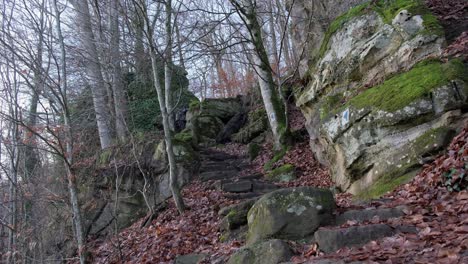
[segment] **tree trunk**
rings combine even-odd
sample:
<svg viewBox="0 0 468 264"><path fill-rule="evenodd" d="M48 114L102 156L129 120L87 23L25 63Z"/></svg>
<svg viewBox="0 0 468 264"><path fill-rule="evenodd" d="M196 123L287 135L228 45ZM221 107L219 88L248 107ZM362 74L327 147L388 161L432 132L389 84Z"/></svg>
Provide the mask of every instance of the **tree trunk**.
<svg viewBox="0 0 468 264"><path fill-rule="evenodd" d="M251 36L251 41L255 48L254 65L260 86L261 93L263 101L273 135L274 141L274 148L277 150L281 150L288 139L289 134L286 115L283 103L280 98L273 77L268 56L262 38L262 29L258 21L254 5L251 0L242 0L241 4L234 0L230 0L236 7L243 18Z"/></svg>
<svg viewBox="0 0 468 264"><path fill-rule="evenodd" d="M172 92L172 88L171 86L173 70L172 61L172 43L173 45L172 36L172 0L166 0L166 20L165 24L166 36L166 46L164 62L165 80L164 85L165 83L165 92L164 90L165 98L165 102L168 118L168 122L170 131L175 131L175 120L174 115L175 117L174 109Z"/></svg>
<svg viewBox="0 0 468 264"><path fill-rule="evenodd" d="M62 107L65 130L66 152L64 156L64 162L67 169L68 190L70 195L70 201L72 206L74 230L78 248L78 253L81 264L85 264L86 246L80 209L78 201L78 194L76 186L76 179L72 170L73 160L73 136L70 121L70 115L68 107L67 92L68 88L67 79L67 74L66 53L63 35L62 36L60 13L57 4L57 0L53 1L56 18L56 26L60 48L61 55L60 58L61 65L60 86L62 97Z"/></svg>
<svg viewBox="0 0 468 264"><path fill-rule="evenodd" d="M110 117L106 104L106 92L97 50L94 34L92 30L91 19L87 0L70 0L75 8L76 16L76 21L80 30L80 37L84 50L86 62L86 69L90 79L93 101L97 124L101 147L103 149L108 148L111 144L111 132L109 123Z"/></svg>
<svg viewBox="0 0 468 264"><path fill-rule="evenodd" d="M178 211L182 214L185 210L185 206L177 179L177 170L175 156L173 150L172 137L172 133L170 129L168 112L167 111L163 88L162 87L160 78L158 74L159 69L157 61L157 51L154 43L153 34L154 29L152 27L145 8L141 15L145 22L147 41L149 48L152 66L152 70L154 81L154 86L158 96L158 100L163 121L164 137L166 147L166 151L169 164L170 182L171 191Z"/></svg>
<svg viewBox="0 0 468 264"><path fill-rule="evenodd" d="M125 141L126 135L126 124L125 120L126 106L126 102L124 94L124 86L121 66L120 63L120 51L119 46L120 42L119 25L119 15L118 11L119 7L119 0L112 0L110 8L110 26L111 34L110 53L110 57L112 69L112 79L113 99L115 115L115 120L116 132L118 137L122 142Z"/></svg>

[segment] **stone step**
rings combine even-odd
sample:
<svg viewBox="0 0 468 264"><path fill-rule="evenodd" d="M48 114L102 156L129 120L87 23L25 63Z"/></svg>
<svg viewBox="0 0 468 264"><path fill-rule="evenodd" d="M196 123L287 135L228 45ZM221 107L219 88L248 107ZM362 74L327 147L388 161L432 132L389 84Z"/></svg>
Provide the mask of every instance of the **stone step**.
<svg viewBox="0 0 468 264"><path fill-rule="evenodd" d="M204 172L218 171L227 170L237 170L237 168L236 168L231 165L227 163L219 163L217 164L202 164L202 165L199 170L201 173Z"/></svg>
<svg viewBox="0 0 468 264"><path fill-rule="evenodd" d="M405 207L401 206L402 207L390 208L379 208L375 209L357 210L353 210L347 211L337 216L335 220L335 225L340 225L344 224L348 221L355 221L359 223L372 220L374 217L378 217L381 220L387 220L391 218L398 218L403 216Z"/></svg>
<svg viewBox="0 0 468 264"><path fill-rule="evenodd" d="M201 156L202 160L219 161L233 160L237 160L238 158L238 157L224 153L216 153L218 154L204 155Z"/></svg>
<svg viewBox="0 0 468 264"><path fill-rule="evenodd" d="M242 181L233 182L222 184L221 188L223 192L238 193L242 193L251 192L252 190L253 185L252 181L248 180L240 180Z"/></svg>
<svg viewBox="0 0 468 264"><path fill-rule="evenodd" d="M261 181L253 181L252 191L255 192L265 193L269 192L274 191L280 188L280 187L272 183L265 182Z"/></svg>
<svg viewBox="0 0 468 264"><path fill-rule="evenodd" d="M224 170L222 171L212 171L200 173L200 180L202 181L217 180L230 179L235 178L238 174L239 172L236 170Z"/></svg>
<svg viewBox="0 0 468 264"><path fill-rule="evenodd" d="M358 226L354 226L346 228L326 229L321 228L316 231L314 237L315 241L318 245L320 250L326 253L334 252L343 247L357 247L362 246L371 241L380 239L386 237L393 236L396 232L396 230L389 226L384 224L371 224L373 225Z"/></svg>
<svg viewBox="0 0 468 264"><path fill-rule="evenodd" d="M257 180L263 178L263 175L259 173L255 173L257 174L251 174L237 177L241 180Z"/></svg>
<svg viewBox="0 0 468 264"><path fill-rule="evenodd" d="M249 192L247 193L225 193L224 196L225 197L229 199L238 200L249 199L258 197L264 195L264 193L261 193Z"/></svg>

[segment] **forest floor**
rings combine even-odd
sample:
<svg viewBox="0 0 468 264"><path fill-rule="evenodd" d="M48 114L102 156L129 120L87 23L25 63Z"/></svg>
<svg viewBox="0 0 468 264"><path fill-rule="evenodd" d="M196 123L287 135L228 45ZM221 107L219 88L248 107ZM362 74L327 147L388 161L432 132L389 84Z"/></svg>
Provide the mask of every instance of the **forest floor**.
<svg viewBox="0 0 468 264"><path fill-rule="evenodd" d="M467 169L468 159L468 127L453 140L447 153L428 165L409 183L386 195L385 199L367 203L355 202L350 194L337 194L336 199L339 211L361 208L395 207L399 205L406 205L405 216L401 218L382 221L377 218L360 224L349 221L340 227L384 223L393 226L404 224L417 227L418 233L401 233L394 236L371 242L360 248L343 248L332 254L323 254L316 244L306 245L290 242L295 254L291 261L295 263L313 263L322 259L339 259L346 262L357 261L368 261L372 263L468 263L468 194L466 190L459 192L448 192L444 175L451 174L453 182L457 181L462 182ZM171 199L168 207L147 227L141 227L142 219L110 239L89 241L89 245L93 258L93 263L172 263L176 256L195 253L202 253L210 256L202 263L224 263L227 257L243 245L244 241L221 242L219 209L238 202L225 197L223 192L213 189L210 182L195 181L183 188L183 198L189 209L183 214L179 215ZM283 158L274 165L279 166L286 163L294 164L298 171L298 179L281 187L311 186L327 188L333 185L327 169L314 160L309 146L306 140L294 145ZM251 171L244 173L263 172L263 166L273 155L268 141L264 146L260 156L255 159ZM238 144L227 144L217 148L229 154L242 156L246 155L246 147ZM293 123L297 121L299 130L303 122L300 118L292 117Z"/></svg>

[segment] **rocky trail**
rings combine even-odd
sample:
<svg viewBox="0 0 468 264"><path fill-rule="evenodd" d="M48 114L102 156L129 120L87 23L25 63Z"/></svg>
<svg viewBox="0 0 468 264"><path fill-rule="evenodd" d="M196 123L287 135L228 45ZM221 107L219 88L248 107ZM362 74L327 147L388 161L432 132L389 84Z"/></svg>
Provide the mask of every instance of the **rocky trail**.
<svg viewBox="0 0 468 264"><path fill-rule="evenodd" d="M263 175L259 173L249 173L251 168L251 164L247 156L232 155L218 150L206 149L201 151L200 150L201 158L200 174L199 177L201 182L211 181L213 187L220 191L225 192L225 197L232 199L242 199L258 197L266 193L270 192L279 188L277 185L263 180Z"/></svg>

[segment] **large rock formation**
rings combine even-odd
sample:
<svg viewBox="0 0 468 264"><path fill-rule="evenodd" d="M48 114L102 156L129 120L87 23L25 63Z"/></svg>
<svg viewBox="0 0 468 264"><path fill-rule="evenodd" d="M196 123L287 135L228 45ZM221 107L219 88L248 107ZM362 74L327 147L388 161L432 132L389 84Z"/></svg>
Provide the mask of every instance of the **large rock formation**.
<svg viewBox="0 0 468 264"><path fill-rule="evenodd" d="M301 57L299 71L301 76L303 76L309 72L309 68L317 59L320 49L321 41L324 37L328 27L333 20L338 16L346 12L350 8L360 3L366 2L369 0L323 0L319 1L297 0L286 0L287 9L291 11L291 17L292 25L291 29L293 42L293 48L297 57Z"/></svg>
<svg viewBox="0 0 468 264"><path fill-rule="evenodd" d="M108 235L115 231L115 222L118 229L129 226L143 216L148 213L149 207L156 208L165 200L172 196L169 181L168 161L166 159L165 144L161 141L157 142L138 143L133 146L127 146L116 149L109 149L102 152L97 160L96 168L99 173L98 177L91 177L91 180L80 184L80 189L81 198L84 202L83 211L86 230L91 235ZM181 187L192 179L199 166L199 162L197 154L188 143L182 141L176 137L173 141L177 164L177 178Z"/></svg>
<svg viewBox="0 0 468 264"><path fill-rule="evenodd" d="M302 91L297 94L297 101L307 120L307 128L311 138L311 146L315 155L321 163L330 165L333 179L341 189L355 194L359 193L376 196L409 179L428 158L446 145L456 129L466 117L462 110L468 105L467 68L459 61L443 62L439 61L444 44L443 32L436 19L419 1L386 1L382 0L357 6L333 21L324 36L319 51L315 54L317 63L311 68L311 83Z"/></svg>

